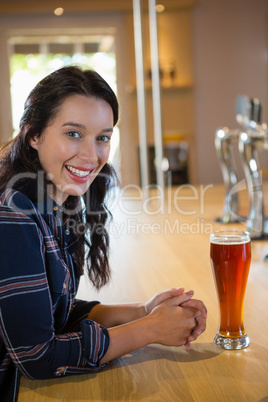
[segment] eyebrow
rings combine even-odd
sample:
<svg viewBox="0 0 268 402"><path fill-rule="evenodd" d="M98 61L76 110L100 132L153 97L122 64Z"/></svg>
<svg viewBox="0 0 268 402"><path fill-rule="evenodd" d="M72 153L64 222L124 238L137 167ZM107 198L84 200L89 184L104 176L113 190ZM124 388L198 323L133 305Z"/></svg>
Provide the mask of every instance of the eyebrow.
<svg viewBox="0 0 268 402"><path fill-rule="evenodd" d="M62 127L69 126L80 128L86 129L86 126L82 124L73 122L67 122L63 124ZM106 128L101 131L102 132L113 132L113 128Z"/></svg>
<svg viewBox="0 0 268 402"><path fill-rule="evenodd" d="M84 128L84 129L86 128L83 124L71 122L66 122L68 123L65 123L61 126L63 127L67 126L71 126L75 127Z"/></svg>

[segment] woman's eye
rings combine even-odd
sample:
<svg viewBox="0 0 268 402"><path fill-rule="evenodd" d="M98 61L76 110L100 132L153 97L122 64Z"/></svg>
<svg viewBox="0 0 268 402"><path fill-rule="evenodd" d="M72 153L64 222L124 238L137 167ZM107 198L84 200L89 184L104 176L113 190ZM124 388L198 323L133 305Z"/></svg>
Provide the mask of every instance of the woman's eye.
<svg viewBox="0 0 268 402"><path fill-rule="evenodd" d="M111 136L102 135L104 136L100 136L96 139L99 141L104 142L109 142L111 138L109 137Z"/></svg>
<svg viewBox="0 0 268 402"><path fill-rule="evenodd" d="M71 132L67 132L67 136L74 138L80 138L81 136L79 132L75 131L69 131Z"/></svg>

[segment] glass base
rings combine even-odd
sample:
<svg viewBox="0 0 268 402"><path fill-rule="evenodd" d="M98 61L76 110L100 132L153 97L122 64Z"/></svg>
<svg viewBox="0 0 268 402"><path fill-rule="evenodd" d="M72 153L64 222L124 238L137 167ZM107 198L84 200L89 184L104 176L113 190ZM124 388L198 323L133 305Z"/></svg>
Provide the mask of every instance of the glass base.
<svg viewBox="0 0 268 402"><path fill-rule="evenodd" d="M236 350L243 349L248 347L250 343L250 340L247 334L242 335L244 336L236 337L228 337L224 336L219 333L217 333L214 338L214 343L220 347L224 349L232 350Z"/></svg>

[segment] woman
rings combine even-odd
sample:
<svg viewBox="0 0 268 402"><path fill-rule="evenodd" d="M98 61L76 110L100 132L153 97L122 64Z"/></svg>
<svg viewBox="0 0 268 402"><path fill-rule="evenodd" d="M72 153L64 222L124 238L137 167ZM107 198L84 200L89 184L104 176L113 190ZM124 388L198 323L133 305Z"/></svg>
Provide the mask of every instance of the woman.
<svg viewBox="0 0 268 402"><path fill-rule="evenodd" d="M183 288L167 290L155 296L146 303L126 305L103 305L96 301L88 302L75 299L79 280L85 268L92 283L99 288L109 281L110 273L108 258L109 238L104 226L110 213L104 204L107 192L114 182L115 175L108 161L112 131L118 119L118 103L115 95L106 82L94 71L83 71L77 67L64 67L45 78L33 89L26 101L18 136L2 149L0 164L0 331L0 378L1 400L13 400L17 398L20 375L36 379L97 371L111 360L150 343L178 346L184 345L188 350L192 341L205 330L206 310L202 302L192 299L193 291L185 292Z"/></svg>

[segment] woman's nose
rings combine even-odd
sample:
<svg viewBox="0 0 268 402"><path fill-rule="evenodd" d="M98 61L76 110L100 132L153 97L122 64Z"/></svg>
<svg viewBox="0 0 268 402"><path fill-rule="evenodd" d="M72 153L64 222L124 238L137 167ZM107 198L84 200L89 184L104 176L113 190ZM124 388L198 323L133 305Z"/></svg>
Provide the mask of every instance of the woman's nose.
<svg viewBox="0 0 268 402"><path fill-rule="evenodd" d="M98 159L97 150L95 145L93 141L88 142L81 144L79 155L80 159L84 161L86 161L90 163L94 163L99 160Z"/></svg>

